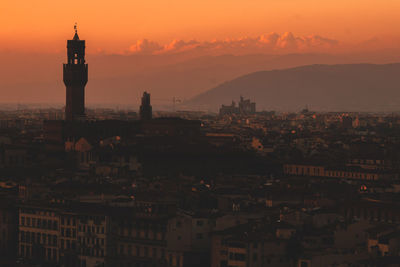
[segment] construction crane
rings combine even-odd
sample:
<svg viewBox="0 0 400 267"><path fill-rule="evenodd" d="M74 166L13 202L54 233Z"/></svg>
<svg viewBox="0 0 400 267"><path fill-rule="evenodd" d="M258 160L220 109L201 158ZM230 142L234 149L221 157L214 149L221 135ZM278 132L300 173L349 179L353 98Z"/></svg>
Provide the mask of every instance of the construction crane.
<svg viewBox="0 0 400 267"><path fill-rule="evenodd" d="M181 103L182 101L181 99L175 96L173 96L172 99L172 111L175 112L175 107L177 103ZM153 98L153 100L163 102L167 102L171 101L171 99L159 98Z"/></svg>

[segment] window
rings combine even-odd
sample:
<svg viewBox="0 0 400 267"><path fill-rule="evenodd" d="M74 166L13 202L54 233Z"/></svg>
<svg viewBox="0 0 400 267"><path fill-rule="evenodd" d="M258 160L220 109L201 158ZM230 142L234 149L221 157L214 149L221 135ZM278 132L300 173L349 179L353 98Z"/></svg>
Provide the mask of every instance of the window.
<svg viewBox="0 0 400 267"><path fill-rule="evenodd" d="M29 232L26 232L25 234L25 238L27 243L30 243L31 239L31 236Z"/></svg>
<svg viewBox="0 0 400 267"><path fill-rule="evenodd" d="M254 253L253 256L253 261L256 262L257 262L258 258L258 254L256 253Z"/></svg>
<svg viewBox="0 0 400 267"><path fill-rule="evenodd" d="M21 245L21 250L20 254L21 256L25 256L25 246L23 245Z"/></svg>
<svg viewBox="0 0 400 267"><path fill-rule="evenodd" d="M204 223L203 220L197 220L197 226L203 226Z"/></svg>
<svg viewBox="0 0 400 267"><path fill-rule="evenodd" d="M136 256L140 256L140 247L138 246L136 246Z"/></svg>
<svg viewBox="0 0 400 267"><path fill-rule="evenodd" d="M165 249L162 249L161 252L161 258L164 259L165 259Z"/></svg>
<svg viewBox="0 0 400 267"><path fill-rule="evenodd" d="M239 253L235 253L234 256L234 260L241 261L245 261L246 257L245 254Z"/></svg>

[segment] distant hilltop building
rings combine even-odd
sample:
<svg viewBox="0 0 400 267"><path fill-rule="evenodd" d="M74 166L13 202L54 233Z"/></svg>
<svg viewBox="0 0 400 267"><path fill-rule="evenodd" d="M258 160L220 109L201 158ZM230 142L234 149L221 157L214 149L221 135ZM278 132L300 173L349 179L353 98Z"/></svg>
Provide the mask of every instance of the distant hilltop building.
<svg viewBox="0 0 400 267"><path fill-rule="evenodd" d="M231 105L222 105L220 109L220 114L221 116L226 115L251 115L256 113L256 104L255 102L251 102L250 99L244 99L241 95L240 98L239 104L237 107L235 102L233 100Z"/></svg>
<svg viewBox="0 0 400 267"><path fill-rule="evenodd" d="M88 79L88 66L85 62L85 40L80 40L77 31L76 24L75 26L75 34L72 40L67 40L67 55L68 59L67 64L63 64L63 80L66 87L66 98L65 119L69 121L80 119L84 118L85 114L85 87L87 83Z"/></svg>
<svg viewBox="0 0 400 267"><path fill-rule="evenodd" d="M150 94L146 92L144 92L141 101L140 112L140 116L141 120L148 120L152 119L152 107L150 103Z"/></svg>

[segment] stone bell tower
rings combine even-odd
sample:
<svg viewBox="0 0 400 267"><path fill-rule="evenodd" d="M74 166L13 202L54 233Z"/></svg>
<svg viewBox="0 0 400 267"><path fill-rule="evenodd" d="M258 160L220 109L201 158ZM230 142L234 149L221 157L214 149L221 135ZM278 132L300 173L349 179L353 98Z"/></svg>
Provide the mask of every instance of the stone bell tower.
<svg viewBox="0 0 400 267"><path fill-rule="evenodd" d="M85 61L85 40L80 40L77 31L77 27L75 24L75 34L72 40L67 40L67 63L63 65L63 80L66 87L66 98L65 119L69 121L83 119L85 116L85 89L88 79L88 66Z"/></svg>

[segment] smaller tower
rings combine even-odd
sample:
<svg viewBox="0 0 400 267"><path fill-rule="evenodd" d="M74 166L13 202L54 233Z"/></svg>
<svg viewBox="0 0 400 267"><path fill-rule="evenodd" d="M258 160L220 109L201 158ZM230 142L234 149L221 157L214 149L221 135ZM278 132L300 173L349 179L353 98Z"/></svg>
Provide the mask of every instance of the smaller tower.
<svg viewBox="0 0 400 267"><path fill-rule="evenodd" d="M152 119L152 107L150 104L150 94L145 91L141 99L140 114L141 121L142 120L148 120Z"/></svg>

